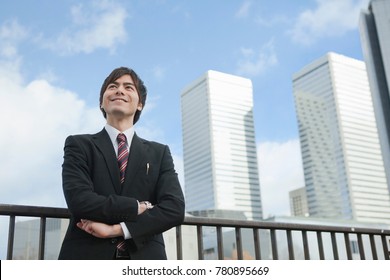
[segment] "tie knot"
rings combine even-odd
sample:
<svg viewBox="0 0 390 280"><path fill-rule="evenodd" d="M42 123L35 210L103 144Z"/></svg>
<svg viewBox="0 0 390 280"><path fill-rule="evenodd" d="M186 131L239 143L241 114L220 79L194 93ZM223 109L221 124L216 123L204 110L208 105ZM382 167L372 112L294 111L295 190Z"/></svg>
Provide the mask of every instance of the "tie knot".
<svg viewBox="0 0 390 280"><path fill-rule="evenodd" d="M125 142L126 144L126 135L122 133L120 133L119 135L118 133L117 139L118 143Z"/></svg>

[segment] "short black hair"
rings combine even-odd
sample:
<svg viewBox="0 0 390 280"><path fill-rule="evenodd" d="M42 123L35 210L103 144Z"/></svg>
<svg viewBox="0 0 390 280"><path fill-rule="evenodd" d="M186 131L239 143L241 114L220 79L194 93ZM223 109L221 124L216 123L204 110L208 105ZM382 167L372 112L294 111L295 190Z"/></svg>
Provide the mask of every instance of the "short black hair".
<svg viewBox="0 0 390 280"><path fill-rule="evenodd" d="M144 84L144 83L133 69L126 67L121 67L114 69L104 81L101 88L100 92L99 105L104 117L106 118L106 113L102 107L101 107L103 100L103 96L108 86L108 85L125 75L130 75L134 83L138 93L140 102L141 102L142 106L142 110L137 110L134 116L133 124L135 124L139 119L141 113L145 105L147 94L147 90Z"/></svg>

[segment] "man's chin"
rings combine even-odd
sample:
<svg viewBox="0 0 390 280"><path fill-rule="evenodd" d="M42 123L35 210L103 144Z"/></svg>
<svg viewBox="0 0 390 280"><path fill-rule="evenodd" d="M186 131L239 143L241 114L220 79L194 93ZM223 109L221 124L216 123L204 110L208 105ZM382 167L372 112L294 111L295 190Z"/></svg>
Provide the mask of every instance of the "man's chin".
<svg viewBox="0 0 390 280"><path fill-rule="evenodd" d="M132 120L134 118L135 112L129 112L124 110L120 108L116 108L107 113L107 117L109 117L114 119L121 120L127 118L131 119Z"/></svg>

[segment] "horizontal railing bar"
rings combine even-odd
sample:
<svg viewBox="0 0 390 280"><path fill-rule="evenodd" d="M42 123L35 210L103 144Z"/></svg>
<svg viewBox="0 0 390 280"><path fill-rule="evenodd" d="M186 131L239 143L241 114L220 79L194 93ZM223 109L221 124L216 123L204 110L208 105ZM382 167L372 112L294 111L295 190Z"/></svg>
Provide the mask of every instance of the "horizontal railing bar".
<svg viewBox="0 0 390 280"><path fill-rule="evenodd" d="M39 217L44 216L47 218L70 218L70 211L66 208L46 207L36 206L14 205L4 204L0 204L0 215L11 215L29 217Z"/></svg>
<svg viewBox="0 0 390 280"><path fill-rule="evenodd" d="M204 226L215 226L230 227L234 228L238 227L243 228L248 228L284 230L295 230L300 231L304 230L317 232L318 231L334 233L353 233L372 234L382 236L386 236L390 235L390 229L353 227L348 227L317 225L293 223L286 223L267 221L258 221L236 220L217 218L196 217L192 216L186 216L182 225L191 225L196 226L200 224ZM48 207L32 206L18 205L0 204L0 215L38 217L44 216L48 218L70 218L70 213L68 209L64 208Z"/></svg>
<svg viewBox="0 0 390 280"><path fill-rule="evenodd" d="M205 226L217 226L232 227L251 228L264 229L287 230L292 230L301 231L303 230L316 232L317 231L322 231L338 233L360 233L365 234L386 235L390 235L390 230L386 229L365 228L357 227L347 227L316 225L292 223L269 222L267 221L258 221L236 220L215 218L193 217L186 216L183 225L196 225L201 223Z"/></svg>

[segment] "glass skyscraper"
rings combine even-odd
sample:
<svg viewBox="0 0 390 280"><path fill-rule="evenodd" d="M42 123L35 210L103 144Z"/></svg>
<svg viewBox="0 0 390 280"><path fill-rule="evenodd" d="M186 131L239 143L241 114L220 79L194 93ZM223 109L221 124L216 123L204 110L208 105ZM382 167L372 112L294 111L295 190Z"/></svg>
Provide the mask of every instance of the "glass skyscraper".
<svg viewBox="0 0 390 280"><path fill-rule="evenodd" d="M364 62L333 53L328 54L303 68L293 76L293 87L298 121L308 207L310 216L340 219L349 219L364 222L390 223L390 197L378 133L366 70Z"/></svg>
<svg viewBox="0 0 390 280"><path fill-rule="evenodd" d="M252 84L249 79L214 71L209 71L201 77L190 84L182 91L181 100L185 189L186 203L186 211L191 212L210 214L215 217L227 217L232 219L242 217L250 220L262 218L262 211L253 116L253 101Z"/></svg>
<svg viewBox="0 0 390 280"><path fill-rule="evenodd" d="M368 10L363 12L360 17L360 31L364 58L366 63L369 80L375 111L381 144L382 150L384 157L389 189L390 189L390 92L389 88L390 84L390 0L374 0L370 2Z"/></svg>

